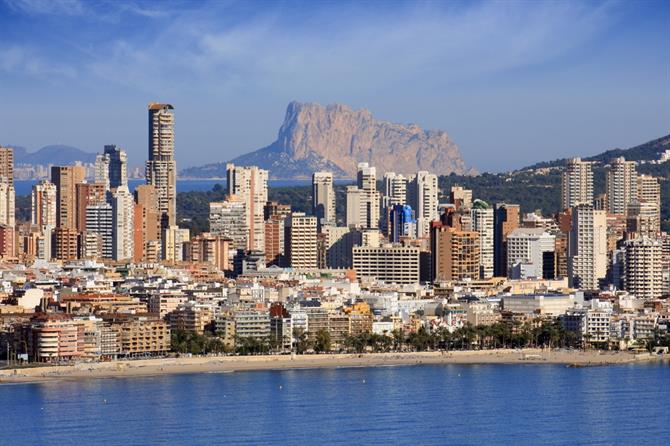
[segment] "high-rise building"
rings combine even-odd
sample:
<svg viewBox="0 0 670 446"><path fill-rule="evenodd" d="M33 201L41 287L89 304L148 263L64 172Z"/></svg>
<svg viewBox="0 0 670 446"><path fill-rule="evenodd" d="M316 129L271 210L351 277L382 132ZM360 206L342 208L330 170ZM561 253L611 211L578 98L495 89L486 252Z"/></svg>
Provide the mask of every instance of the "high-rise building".
<svg viewBox="0 0 670 446"><path fill-rule="evenodd" d="M389 244L382 246L357 246L352 249L353 265L358 280L378 280L388 284L414 284L420 281L419 269L420 261L419 263L420 249L417 247L408 247Z"/></svg>
<svg viewBox="0 0 670 446"><path fill-rule="evenodd" d="M415 238L417 229L416 227L417 223L416 219L414 217L414 212L409 205L395 204L390 210L390 216L389 221L390 225L389 232L389 238L392 243L399 243L403 240L409 238Z"/></svg>
<svg viewBox="0 0 670 446"><path fill-rule="evenodd" d="M317 268L317 226L316 217L311 216L307 216L303 213L292 213L285 221L285 233L284 237L285 245L284 251L288 262L293 269L308 269Z"/></svg>
<svg viewBox="0 0 670 446"><path fill-rule="evenodd" d="M388 208L398 204L400 205L407 204L407 192L408 180L404 175L391 172L385 172L383 180L383 207Z"/></svg>
<svg viewBox="0 0 670 446"><path fill-rule="evenodd" d="M245 204L245 221L247 229L247 240L246 249L250 250L263 251L265 246L264 235L264 207L266 204L268 196L268 171L255 166L247 167L239 166L229 163L227 166L227 180L228 196L234 195L240 198Z"/></svg>
<svg viewBox="0 0 670 446"><path fill-rule="evenodd" d="M51 166L51 182L56 186L57 194L57 226L77 229L77 213L76 190L76 185L84 182L86 175L84 166L78 165L73 166Z"/></svg>
<svg viewBox="0 0 670 446"><path fill-rule="evenodd" d="M284 223L286 216L282 215L271 215L270 218L265 220L265 256L267 265L274 265L281 266L284 262Z"/></svg>
<svg viewBox="0 0 670 446"><path fill-rule="evenodd" d="M76 206L77 212L76 223L76 227L79 232L84 232L87 228L87 206L105 202L107 198L106 193L105 185L101 183L79 183L75 185L76 195Z"/></svg>
<svg viewBox="0 0 670 446"><path fill-rule="evenodd" d="M110 189L109 168L110 170L110 158L106 153L96 154L96 158L94 168L94 179L95 183L104 185L106 191Z"/></svg>
<svg viewBox="0 0 670 446"><path fill-rule="evenodd" d="M434 221L431 225L431 278L433 282L448 281L459 281L469 279L478 279L480 275L480 246L479 233L474 231L464 231L458 230L446 224L446 218L441 221Z"/></svg>
<svg viewBox="0 0 670 446"><path fill-rule="evenodd" d="M164 233L163 239L164 241L163 246L162 259L168 262L179 262L184 260L183 251L184 253L184 244L190 241L190 231L186 228L180 228L177 226L171 226L171 227L163 229Z"/></svg>
<svg viewBox="0 0 670 446"><path fill-rule="evenodd" d="M626 218L626 231L631 237L635 237L643 235L652 236L656 236L660 231L660 214L658 204L653 201L642 201L634 200L629 203Z"/></svg>
<svg viewBox="0 0 670 446"><path fill-rule="evenodd" d="M636 168L636 161L627 161L622 156L613 160L607 169L606 184L607 209L610 214L625 214L629 203L633 200L638 198L638 184Z"/></svg>
<svg viewBox="0 0 670 446"><path fill-rule="evenodd" d="M97 257L93 253L93 249L90 244L95 243L101 245L94 250L99 258L110 259L114 258L114 229L113 210L112 205L104 201L99 201L88 204L85 208L85 229L86 235L84 238L84 243L86 254L82 257L91 258ZM95 240L89 235L95 235L100 240Z"/></svg>
<svg viewBox="0 0 670 446"><path fill-rule="evenodd" d="M660 226L661 217L660 213L661 209L661 193L659 180L655 177L647 175L638 175L638 201L642 203L652 203L653 207L656 211L656 216L655 221L658 221Z"/></svg>
<svg viewBox="0 0 670 446"><path fill-rule="evenodd" d="M13 226L9 226L4 224L0 224L0 258L4 259L15 258L16 254L16 249L15 242L16 238L15 229Z"/></svg>
<svg viewBox="0 0 670 446"><path fill-rule="evenodd" d="M315 172L312 177L312 204L313 214L317 219L319 230L322 224L334 224L336 221L335 208L336 210L336 201L333 185L333 174L330 172Z"/></svg>
<svg viewBox="0 0 670 446"><path fill-rule="evenodd" d="M376 171L375 167L370 167L368 163L358 163L357 186L347 186L346 197L346 225L366 229L376 229L379 227L380 205L380 195L376 188Z"/></svg>
<svg viewBox="0 0 670 446"><path fill-rule="evenodd" d="M128 187L127 162L127 156L126 152L116 145L104 145L104 154L109 158L108 170L109 189L115 189L119 187Z"/></svg>
<svg viewBox="0 0 670 446"><path fill-rule="evenodd" d="M160 220L157 205L155 188L151 185L139 185L135 188L134 195L134 261L139 262L143 261L148 262L159 260L162 249L160 248L161 240ZM156 257L154 253L160 254Z"/></svg>
<svg viewBox="0 0 670 446"><path fill-rule="evenodd" d="M508 277L512 279L554 279L556 270L555 263L555 236L550 234L539 228L518 228L507 235L507 267Z"/></svg>
<svg viewBox="0 0 670 446"><path fill-rule="evenodd" d="M14 170L14 164L13 149L0 146L0 225L5 225L12 228L15 228L15 207Z"/></svg>
<svg viewBox="0 0 670 446"><path fill-rule="evenodd" d="M0 183L14 184L14 163L13 148L0 146Z"/></svg>
<svg viewBox="0 0 670 446"><path fill-rule="evenodd" d="M127 188L122 186L117 188L112 194L111 198L113 225L113 251L112 255L114 260L131 260L134 255L134 214L133 197Z"/></svg>
<svg viewBox="0 0 670 446"><path fill-rule="evenodd" d="M645 236L643 236L624 242L624 288L636 297L649 299L662 297L664 292L663 287L663 243L659 240Z"/></svg>
<svg viewBox="0 0 670 446"><path fill-rule="evenodd" d="M569 160L562 174L562 209L570 208L580 204L592 204L593 198L593 174L591 166L591 162L583 161L579 158L574 158Z"/></svg>
<svg viewBox="0 0 670 446"><path fill-rule="evenodd" d="M45 226L56 227L57 219L56 207L57 195L56 186L47 180L43 180L33 186L31 198L31 223L43 229Z"/></svg>
<svg viewBox="0 0 670 446"><path fill-rule="evenodd" d="M570 286L572 287L590 290L595 290L599 288L599 281L606 277L607 267L607 233L606 212L594 209L592 204L580 204L572 208L572 222L568 242L568 277Z"/></svg>
<svg viewBox="0 0 670 446"><path fill-rule="evenodd" d="M56 259L68 261L77 259L79 254L79 239L77 230L73 227L61 226L53 230L52 257Z"/></svg>
<svg viewBox="0 0 670 446"><path fill-rule="evenodd" d="M229 245L231 241L224 237L214 235L210 233L203 233L192 238L190 244L190 260L194 262L200 262L212 264L221 271L226 271L231 269L231 259L229 256L231 250Z"/></svg>
<svg viewBox="0 0 670 446"><path fill-rule="evenodd" d="M519 227L520 213L520 209L519 205L515 204L498 203L495 207L494 214L494 275L497 277L507 277L507 236L515 229Z"/></svg>
<svg viewBox="0 0 670 446"><path fill-rule="evenodd" d="M248 228L246 222L246 204L240 197L233 195L227 197L226 201L218 202L211 202L209 216L210 233L230 239L230 248L234 250L243 250L247 249L247 245Z"/></svg>
<svg viewBox="0 0 670 446"><path fill-rule="evenodd" d="M157 205L162 227L168 227L176 224L176 179L177 173L174 155L174 107L169 104L150 103L148 107L149 119L149 147L148 160L146 164L146 183L154 186L156 193Z"/></svg>
<svg viewBox="0 0 670 446"><path fill-rule="evenodd" d="M480 278L489 278L493 277L494 271L494 212L487 202L480 200L475 200L470 211L472 223L472 230L479 233L480 247Z"/></svg>
<svg viewBox="0 0 670 446"><path fill-rule="evenodd" d="M428 237L430 234L431 223L439 218L438 205L438 184L437 175L424 171L420 171L410 178L407 189L407 203L414 209L417 228L417 238Z"/></svg>
<svg viewBox="0 0 670 446"><path fill-rule="evenodd" d="M460 186L456 185L451 187L450 194L450 202L455 205L456 210L465 209L470 209L472 203L472 199L473 195L472 190L466 189Z"/></svg>
<svg viewBox="0 0 670 446"><path fill-rule="evenodd" d="M13 184L8 182L2 182L0 185L0 225L5 225L14 228L15 226L15 192Z"/></svg>

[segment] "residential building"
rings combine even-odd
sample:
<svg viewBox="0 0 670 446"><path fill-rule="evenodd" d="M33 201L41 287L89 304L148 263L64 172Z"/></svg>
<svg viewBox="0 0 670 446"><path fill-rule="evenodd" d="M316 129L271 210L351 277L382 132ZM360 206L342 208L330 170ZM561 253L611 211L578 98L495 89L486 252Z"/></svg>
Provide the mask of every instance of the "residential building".
<svg viewBox="0 0 670 446"><path fill-rule="evenodd" d="M346 225L350 227L354 227L366 229L377 229L379 225L380 201L380 195L376 188L376 171L375 167L370 167L368 163L359 163L357 174L357 186L348 186L346 190Z"/></svg>
<svg viewBox="0 0 670 446"><path fill-rule="evenodd" d="M571 287L594 290L599 288L599 281L606 277L607 265L607 235L606 212L597 210L590 204L581 204L574 207L572 211L572 221L568 244L568 279Z"/></svg>
<svg viewBox="0 0 670 446"><path fill-rule="evenodd" d="M32 187L31 202L31 223L40 228L47 226L56 227L57 221L56 203L57 199L57 195L56 186L47 180L43 180Z"/></svg>
<svg viewBox="0 0 670 446"><path fill-rule="evenodd" d="M268 172L255 166L248 167L236 166L230 162L227 166L227 192L229 197L234 195L240 198L245 204L245 221L247 232L247 241L245 249L263 251L265 247L264 234L264 207L268 198L267 192Z"/></svg>
<svg viewBox="0 0 670 446"><path fill-rule="evenodd" d="M157 207L162 227L168 227L176 224L176 184L177 170L175 158L174 135L174 107L169 104L150 103L148 107L149 127L149 142L148 159L146 163L145 175L147 184L153 185L156 193Z"/></svg>
<svg viewBox="0 0 670 446"><path fill-rule="evenodd" d="M84 166L78 165L73 166L51 166L51 182L56 186L57 196L56 198L57 226L75 229L77 226L76 184L83 183L85 179L86 174Z"/></svg>
<svg viewBox="0 0 670 446"><path fill-rule="evenodd" d="M285 236L284 234L285 247L284 251L289 265L295 269L312 269L318 267L317 260L317 218L312 216L307 216L303 213L292 213L285 221Z"/></svg>
<svg viewBox="0 0 670 446"><path fill-rule="evenodd" d="M221 236L231 240L231 249L237 250L242 249L247 249L248 243L247 241L249 228L246 223L247 214L245 201L235 195L227 197L226 201L218 202L211 202L209 215L210 231L212 234Z"/></svg>
<svg viewBox="0 0 670 446"><path fill-rule="evenodd" d="M638 184L636 168L636 161L626 161L625 157L620 157L613 160L607 168L606 181L606 195L608 204L607 209L610 214L625 214L631 201L638 198Z"/></svg>
<svg viewBox="0 0 670 446"><path fill-rule="evenodd" d="M480 248L480 278L485 279L493 277L494 271L494 212L487 202L477 199L472 204L470 212L472 221L472 230L479 234Z"/></svg>
<svg viewBox="0 0 670 446"><path fill-rule="evenodd" d="M333 176L332 172L315 172L312 177L312 206L313 214L317 219L317 223L320 230L322 224L335 224L336 220L335 209L336 199L333 184Z"/></svg>
<svg viewBox="0 0 670 446"><path fill-rule="evenodd" d="M624 242L624 269L623 280L625 290L638 298L655 299L661 298L664 294L663 279L663 244L660 240L641 235L640 237Z"/></svg>
<svg viewBox="0 0 670 446"><path fill-rule="evenodd" d="M512 279L553 279L555 275L555 236L550 234L539 228L517 228L508 235L507 240L507 267L508 277Z"/></svg>
<svg viewBox="0 0 670 446"><path fill-rule="evenodd" d="M587 161L583 161L579 158L574 158L569 160L562 173L562 209L571 208L579 204L592 204L593 200L593 180L592 163Z"/></svg>
<svg viewBox="0 0 670 446"><path fill-rule="evenodd" d="M430 237L431 222L439 218L438 207L438 186L437 175L424 171L420 171L409 179L407 190L407 202L415 212L417 231L417 237L421 238Z"/></svg>
<svg viewBox="0 0 670 446"><path fill-rule="evenodd" d="M357 246L352 249L353 261L353 267L356 272L356 276L358 280L377 280L389 284L410 284L419 283L419 261L420 249L416 247L407 247L389 244L377 247L363 246Z"/></svg>
<svg viewBox="0 0 670 446"><path fill-rule="evenodd" d="M494 214L494 276L499 277L507 277L507 237L511 232L519 227L520 211L520 207L516 204L499 203L495 205Z"/></svg>

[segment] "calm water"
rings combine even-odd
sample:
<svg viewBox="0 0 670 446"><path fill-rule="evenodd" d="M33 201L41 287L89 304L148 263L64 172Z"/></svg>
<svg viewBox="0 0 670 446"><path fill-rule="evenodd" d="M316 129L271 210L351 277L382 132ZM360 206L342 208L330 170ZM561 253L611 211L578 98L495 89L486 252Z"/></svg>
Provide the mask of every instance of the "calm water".
<svg viewBox="0 0 670 446"><path fill-rule="evenodd" d="M447 365L252 372L191 375L0 386L0 445L63 445L106 444L110 445L263 444L484 444L551 445L670 444L670 365L613 366L575 369L558 366Z"/></svg>

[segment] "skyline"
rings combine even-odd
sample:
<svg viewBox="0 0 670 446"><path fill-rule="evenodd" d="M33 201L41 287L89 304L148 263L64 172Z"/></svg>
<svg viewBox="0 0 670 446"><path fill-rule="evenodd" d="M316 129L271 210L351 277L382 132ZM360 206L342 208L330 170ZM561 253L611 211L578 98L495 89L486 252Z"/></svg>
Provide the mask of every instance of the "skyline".
<svg viewBox="0 0 670 446"><path fill-rule="evenodd" d="M415 122L425 129L444 129L458 145L467 165L482 171L509 170L549 159L595 154L614 147L627 148L668 134L670 118L670 69L666 55L670 53L670 33L662 27L670 16L670 9L659 2L625 4L621 2L577 3L450 3L446 5L397 3L382 10L380 3L307 5L295 2L259 6L236 2L192 4L186 2L118 4L108 2L86 3L73 0L54 2L0 1L0 19L6 38L0 45L0 84L10 87L1 89L0 131L3 145L22 145L33 151L47 144L67 144L95 153L105 144L117 144L127 150L132 165L140 165L147 155L145 109L147 102L162 101L175 104L175 153L180 168L227 160L270 144L275 138L287 104L292 100L327 104L336 102L370 110L376 118L399 123ZM34 132L34 121L40 122L40 132Z"/></svg>

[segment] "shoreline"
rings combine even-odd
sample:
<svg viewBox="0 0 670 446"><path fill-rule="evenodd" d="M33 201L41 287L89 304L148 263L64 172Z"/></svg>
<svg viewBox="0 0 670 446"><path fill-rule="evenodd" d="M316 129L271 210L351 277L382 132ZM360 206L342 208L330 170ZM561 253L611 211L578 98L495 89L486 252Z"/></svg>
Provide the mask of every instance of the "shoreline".
<svg viewBox="0 0 670 446"><path fill-rule="evenodd" d="M564 365L568 367L582 367L631 364L664 361L667 357L648 354L637 354L626 352L572 351L531 349L515 350L500 350L433 352L297 355L222 356L206 357L192 357L128 360L94 363L82 363L65 366L48 366L0 370L0 384L41 383L87 379L147 377L177 374L205 374L255 371L312 369L423 365L486 365L490 364L507 365Z"/></svg>

